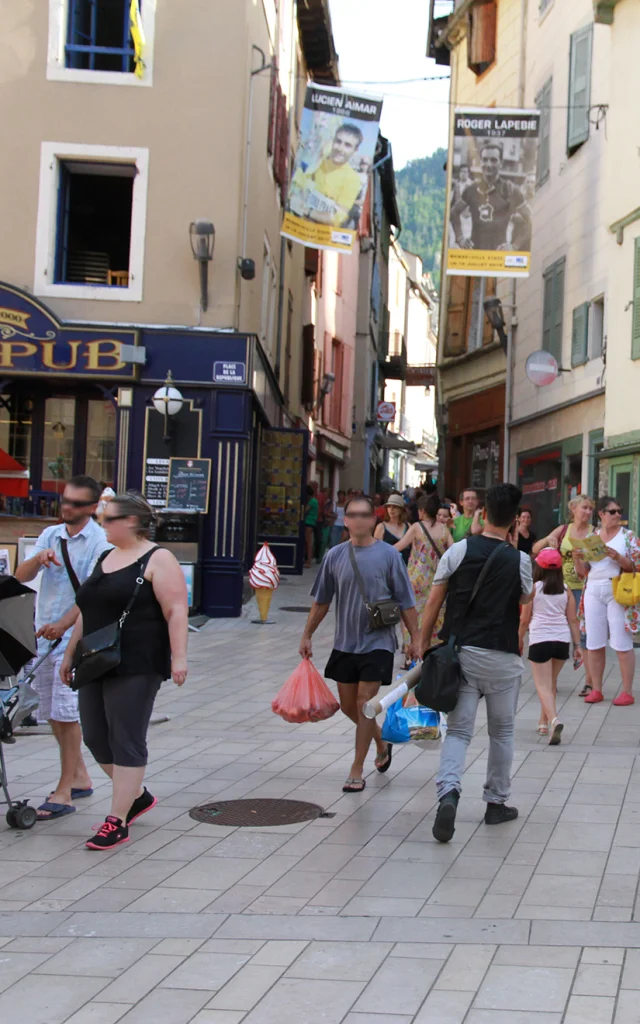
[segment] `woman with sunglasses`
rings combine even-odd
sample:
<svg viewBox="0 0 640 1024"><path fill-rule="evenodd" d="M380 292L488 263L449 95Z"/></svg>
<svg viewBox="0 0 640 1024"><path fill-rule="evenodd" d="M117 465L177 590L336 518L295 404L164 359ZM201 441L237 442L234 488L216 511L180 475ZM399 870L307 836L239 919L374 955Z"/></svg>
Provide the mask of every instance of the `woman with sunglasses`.
<svg viewBox="0 0 640 1024"><path fill-rule="evenodd" d="M611 648L617 653L622 679L622 692L612 701L615 706L627 706L635 703L632 693L635 665L635 655L633 647L633 634L640 631L640 619L637 607L626 608L614 601L612 579L623 572L632 572L640 569L640 544L632 531L621 527L623 509L614 497L606 496L598 500L597 509L601 524L597 532L606 547L607 555L599 561L586 564L577 558L576 567L579 574L588 574L584 595L584 612L593 690L584 697L586 703L600 703L603 699L602 691L607 639Z"/></svg>
<svg viewBox="0 0 640 1024"><path fill-rule="evenodd" d="M84 741L99 765L114 783L110 815L86 845L91 850L109 850L129 840L129 825L158 802L143 785L147 756L146 737L155 698L163 680L171 677L176 685L182 686L187 676L188 598L183 572L173 554L156 546L148 538L154 515L151 507L141 495L129 493L111 499L102 518L108 542L113 545L98 561L92 574L77 592L76 599L80 612L59 673L67 685L71 683L73 659L80 638L117 622L130 601L139 579L143 581L121 629L121 661L113 673L88 683L79 690L79 711Z"/></svg>

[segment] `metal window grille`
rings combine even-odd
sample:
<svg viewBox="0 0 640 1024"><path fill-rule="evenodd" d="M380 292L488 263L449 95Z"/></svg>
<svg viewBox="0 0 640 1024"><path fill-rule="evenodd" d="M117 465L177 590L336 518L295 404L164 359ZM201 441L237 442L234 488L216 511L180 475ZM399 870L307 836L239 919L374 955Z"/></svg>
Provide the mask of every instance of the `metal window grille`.
<svg viewBox="0 0 640 1024"><path fill-rule="evenodd" d="M134 70L134 51L130 35L129 0L69 0L68 12L67 39L65 47L65 63L68 68L129 73Z"/></svg>

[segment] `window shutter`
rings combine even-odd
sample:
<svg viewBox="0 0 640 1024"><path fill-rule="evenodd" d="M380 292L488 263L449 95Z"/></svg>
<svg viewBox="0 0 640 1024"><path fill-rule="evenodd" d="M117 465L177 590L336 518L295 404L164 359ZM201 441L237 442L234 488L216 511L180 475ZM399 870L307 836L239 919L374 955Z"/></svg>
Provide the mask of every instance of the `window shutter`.
<svg viewBox="0 0 640 1024"><path fill-rule="evenodd" d="M483 307L483 323L482 346L490 344L494 339L494 330L485 313ZM484 300L496 296L496 279L492 278L484 278Z"/></svg>
<svg viewBox="0 0 640 1024"><path fill-rule="evenodd" d="M540 187L550 176L550 164L551 102L552 80L550 79L545 84L535 100L535 105L541 111L540 126L540 137L538 163L538 173L537 182Z"/></svg>
<svg viewBox="0 0 640 1024"><path fill-rule="evenodd" d="M572 34L570 48L570 62L567 135L567 147L570 152L586 141L589 136L589 109L591 89L592 38L592 24Z"/></svg>
<svg viewBox="0 0 640 1024"><path fill-rule="evenodd" d="M547 351L552 352L552 324L553 302L554 267L550 267L545 272L543 276L543 331L542 348Z"/></svg>
<svg viewBox="0 0 640 1024"><path fill-rule="evenodd" d="M555 272L553 290L553 309L551 331L551 351L560 366L562 362L562 344L564 304L564 291L565 263L563 259L554 265Z"/></svg>
<svg viewBox="0 0 640 1024"><path fill-rule="evenodd" d="M343 344L342 363L341 398L340 417L340 421L339 426L341 433L347 437L350 437L352 432L352 410L353 396L352 391L349 385L353 354L353 350L349 347Z"/></svg>
<svg viewBox="0 0 640 1024"><path fill-rule="evenodd" d="M584 303L573 309L572 337L571 360L571 366L577 366L586 363L588 359L588 335L589 303Z"/></svg>
<svg viewBox="0 0 640 1024"><path fill-rule="evenodd" d="M315 398L314 390L315 352L315 331L314 324L304 324L302 335L302 368L301 391L301 404L305 407L312 407Z"/></svg>
<svg viewBox="0 0 640 1024"><path fill-rule="evenodd" d="M268 128L267 151L270 156L274 154L276 124L277 112L278 88L278 76L277 67L274 60L272 66L270 84L269 113Z"/></svg>
<svg viewBox="0 0 640 1024"><path fill-rule="evenodd" d="M632 341L632 359L640 358L640 237L635 238L634 263L633 294Z"/></svg>
<svg viewBox="0 0 640 1024"><path fill-rule="evenodd" d="M447 326L444 356L455 356L464 353L466 349L466 338L467 306L470 282L474 279L462 276L451 276L449 280L449 293L447 315Z"/></svg>
<svg viewBox="0 0 640 1024"><path fill-rule="evenodd" d="M477 76L481 74L495 61L496 49L497 5L495 0L475 0L468 13L468 27L467 40L468 56L467 60L468 66Z"/></svg>

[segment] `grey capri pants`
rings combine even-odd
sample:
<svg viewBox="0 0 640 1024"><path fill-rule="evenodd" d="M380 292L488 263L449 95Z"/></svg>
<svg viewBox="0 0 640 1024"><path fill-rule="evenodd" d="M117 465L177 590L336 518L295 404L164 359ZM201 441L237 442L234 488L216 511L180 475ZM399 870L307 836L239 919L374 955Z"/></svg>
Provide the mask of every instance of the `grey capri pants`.
<svg viewBox="0 0 640 1024"><path fill-rule="evenodd" d="M162 681L161 675L112 675L93 681L79 690L79 711L84 742L98 764L109 764L125 767L141 767L147 765L148 757L146 737L155 699Z"/></svg>

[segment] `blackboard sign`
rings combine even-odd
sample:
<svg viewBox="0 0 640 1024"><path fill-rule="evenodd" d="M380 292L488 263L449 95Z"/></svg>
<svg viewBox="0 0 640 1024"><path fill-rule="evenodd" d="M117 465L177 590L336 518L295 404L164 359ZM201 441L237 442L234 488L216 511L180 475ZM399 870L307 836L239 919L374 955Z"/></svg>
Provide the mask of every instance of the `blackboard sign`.
<svg viewBox="0 0 640 1024"><path fill-rule="evenodd" d="M211 460L200 458L189 459L185 458L171 458L170 460L166 507L172 509L194 510L205 514L208 510L211 469Z"/></svg>
<svg viewBox="0 0 640 1024"><path fill-rule="evenodd" d="M145 464L145 470L144 491L147 501L154 507L164 508L166 504L170 460L166 458L147 458Z"/></svg>

